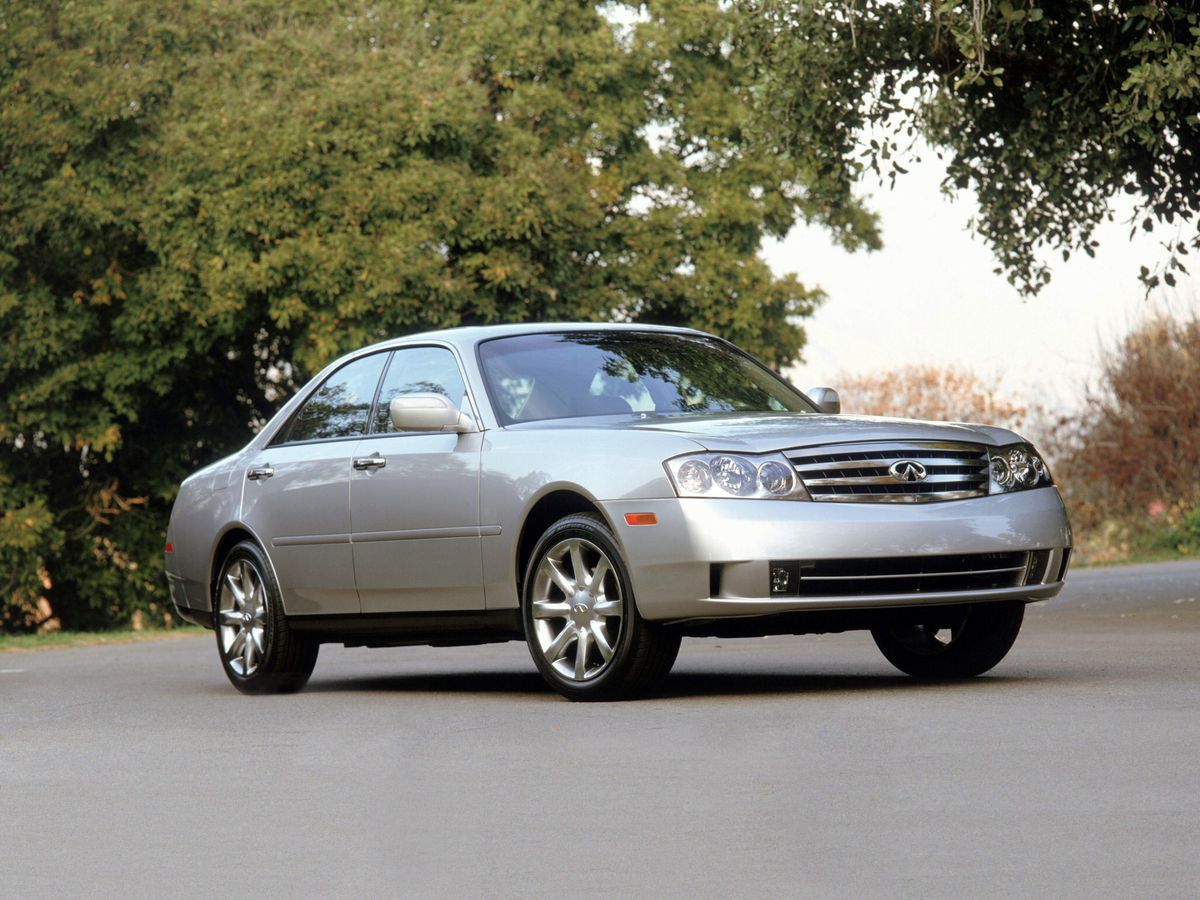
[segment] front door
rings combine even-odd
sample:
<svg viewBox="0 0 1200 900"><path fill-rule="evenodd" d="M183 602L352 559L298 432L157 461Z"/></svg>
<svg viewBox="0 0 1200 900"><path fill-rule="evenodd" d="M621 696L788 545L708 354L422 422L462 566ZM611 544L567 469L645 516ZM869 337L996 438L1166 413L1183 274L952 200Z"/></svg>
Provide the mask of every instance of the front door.
<svg viewBox="0 0 1200 900"><path fill-rule="evenodd" d="M479 610L484 608L479 520L479 472L483 434L397 432L389 418L390 399L405 394L443 392L465 411L470 411L460 367L451 349L438 346L414 346L395 350L381 386L371 435L354 446L350 486L353 559L362 613Z"/></svg>

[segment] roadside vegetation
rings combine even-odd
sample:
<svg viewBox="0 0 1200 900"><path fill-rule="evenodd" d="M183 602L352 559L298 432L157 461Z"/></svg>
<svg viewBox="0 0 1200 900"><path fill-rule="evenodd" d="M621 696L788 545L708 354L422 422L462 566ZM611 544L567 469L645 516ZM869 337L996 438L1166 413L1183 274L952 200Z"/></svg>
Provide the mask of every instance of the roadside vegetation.
<svg viewBox="0 0 1200 900"><path fill-rule="evenodd" d="M1200 555L1200 317L1194 312L1182 317L1156 316L1148 319L1105 354L1098 386L1088 392L1079 417L1059 418L1047 434L1047 444L1069 506L1082 560L1104 562Z"/></svg>
<svg viewBox="0 0 1200 900"><path fill-rule="evenodd" d="M55 631L13 634L0 632L0 653L15 653L52 648L134 643L200 636L208 632L199 626L185 625L171 628L157 627L140 630L130 628L99 631Z"/></svg>

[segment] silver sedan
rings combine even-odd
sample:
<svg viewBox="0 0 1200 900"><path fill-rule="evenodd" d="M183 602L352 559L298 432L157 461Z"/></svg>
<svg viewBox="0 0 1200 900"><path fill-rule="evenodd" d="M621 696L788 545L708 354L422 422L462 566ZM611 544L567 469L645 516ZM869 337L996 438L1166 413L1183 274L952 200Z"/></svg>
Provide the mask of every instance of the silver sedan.
<svg viewBox="0 0 1200 900"><path fill-rule="evenodd" d="M298 690L310 678L321 642L366 646L474 644L523 638L547 683L572 699L615 698L648 691L669 672L684 636L751 636L869 629L883 654L902 671L921 678L970 678L995 666L1014 644L1027 602L1054 596L1063 587L1072 536L1060 495L1037 451L1016 434L997 427L843 416L831 388L800 392L723 339L682 328L580 324L467 328L417 335L364 348L332 363L289 401L242 450L190 476L180 488L167 533L166 566L172 597L182 617L215 629L220 661L233 685L247 693Z"/></svg>

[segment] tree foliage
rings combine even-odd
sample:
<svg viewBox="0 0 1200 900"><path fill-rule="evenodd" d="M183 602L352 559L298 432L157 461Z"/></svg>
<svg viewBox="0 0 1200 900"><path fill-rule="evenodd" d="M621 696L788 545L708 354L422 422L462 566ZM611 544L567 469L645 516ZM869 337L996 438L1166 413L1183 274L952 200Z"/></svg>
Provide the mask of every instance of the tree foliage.
<svg viewBox="0 0 1200 900"><path fill-rule="evenodd" d="M972 188L981 206L974 226L993 248L1001 270L1024 293L1035 294L1050 278L1045 251L1095 253L1094 228L1111 215L1113 197L1122 191L1133 196L1138 212L1132 227L1159 231L1166 251L1162 261L1141 270L1148 289L1186 269L1182 257L1200 245L1200 13L1192 2L1046 2L1042 0L743 0L748 22L744 40L759 65L760 140L821 175L813 189L833 198L846 197L865 168L893 179L904 172L902 138L922 137L948 158L947 189Z"/></svg>
<svg viewBox="0 0 1200 900"><path fill-rule="evenodd" d="M0 479L3 628L26 627L47 598L67 627L119 622L138 609L162 615L161 543L168 504L185 473L240 445L294 386L338 353L388 336L459 324L548 319L614 319L687 324L717 331L781 366L796 358L805 338L800 321L821 298L794 278L773 276L756 252L763 235L783 236L797 216L827 225L847 247L877 242L872 218L853 202L833 203L805 187L811 173L797 160L747 148L743 135L750 116L748 62L734 40L737 14L716 1L650 3L629 26L595 4L576 2L324 2L96 0L80 4L19 0L0 8Z"/></svg>

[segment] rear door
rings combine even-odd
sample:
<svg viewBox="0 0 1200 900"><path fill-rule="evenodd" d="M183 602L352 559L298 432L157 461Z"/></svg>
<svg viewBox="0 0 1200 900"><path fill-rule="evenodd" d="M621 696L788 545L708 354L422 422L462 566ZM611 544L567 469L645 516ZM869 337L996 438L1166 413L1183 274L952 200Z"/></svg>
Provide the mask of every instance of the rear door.
<svg viewBox="0 0 1200 900"><path fill-rule="evenodd" d="M363 613L484 609L479 521L479 473L482 433L458 434L396 431L387 412L392 398L413 393L442 393L473 416L458 358L448 347L429 345L396 349L383 379L370 436L355 445L355 466L350 477L353 560Z"/></svg>
<svg viewBox="0 0 1200 900"><path fill-rule="evenodd" d="M252 458L244 473L243 519L265 544L283 593L287 614L344 614L360 612L353 565L349 488L352 454L356 444L367 432L372 404L388 355L385 351L351 361L331 374L298 410L273 443Z"/></svg>

